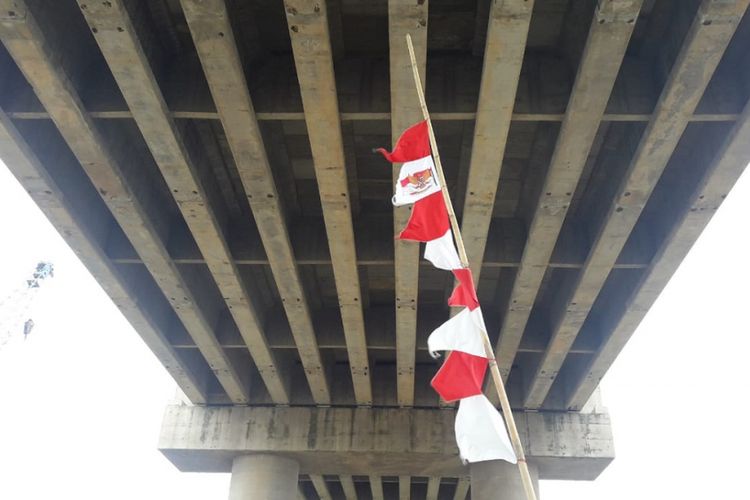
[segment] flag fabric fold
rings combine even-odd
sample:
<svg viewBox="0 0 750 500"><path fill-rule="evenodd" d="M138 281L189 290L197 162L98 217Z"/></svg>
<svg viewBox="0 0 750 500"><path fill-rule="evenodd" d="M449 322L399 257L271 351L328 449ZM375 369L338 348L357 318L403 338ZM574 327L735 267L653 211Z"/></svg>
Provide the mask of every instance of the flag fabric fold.
<svg viewBox="0 0 750 500"><path fill-rule="evenodd" d="M392 152L388 152L386 149L382 148L377 149L389 162L393 163L413 161L430 155L429 133L428 122L425 120L416 124L405 130L396 142Z"/></svg>
<svg viewBox="0 0 750 500"><path fill-rule="evenodd" d="M466 268L460 269L452 269L454 275L459 282L458 286L454 290L448 300L448 305L454 307L466 307L471 310L473 310L479 307L479 302L477 297L472 274L470 269Z"/></svg>
<svg viewBox="0 0 750 500"><path fill-rule="evenodd" d="M517 458L508 436L502 416L484 395L480 394L462 399L459 404L454 426L456 439L461 459L466 463L471 463L490 460L505 460L511 463L517 463Z"/></svg>
<svg viewBox="0 0 750 500"><path fill-rule="evenodd" d="M452 351L446 358L443 364L431 381L431 385L445 401L450 402L462 399L471 396L482 394L482 386L489 360L483 356L477 356L459 351Z"/></svg>
<svg viewBox="0 0 750 500"><path fill-rule="evenodd" d="M445 401L460 401L455 423L455 434L461 457L466 463L500 459L515 463L516 457L505 429L503 418L483 394L483 383L489 363L485 349L487 332L472 276L471 270L465 267L458 255L445 198L440 185L430 146L428 121L422 121L407 129L396 142L391 152L382 148L378 150L389 162L402 164L392 200L394 206L413 204L409 220L397 238L426 243L424 257L437 268L452 272L458 282L448 301L448 306L465 308L432 332L428 339L428 349L434 357L438 351L449 351L444 362L431 381L431 385Z"/></svg>
<svg viewBox="0 0 750 500"><path fill-rule="evenodd" d="M449 228L442 237L426 242L424 255L425 259L429 261L437 268L449 271L454 269L458 269L462 267L453 239L453 232Z"/></svg>
<svg viewBox="0 0 750 500"><path fill-rule="evenodd" d="M440 191L440 185L430 148L429 139L429 132L427 122L423 121L406 130L398 140L392 152L381 148L377 150L389 161L393 163L403 163L395 187L395 193L392 199L393 205L398 206L414 203L432 194Z"/></svg>
<svg viewBox="0 0 750 500"><path fill-rule="evenodd" d="M480 307L473 310L466 308L432 332L428 338L428 348L430 353L435 358L438 351L458 351L480 357L485 357L484 337L486 330Z"/></svg>
<svg viewBox="0 0 750 500"><path fill-rule="evenodd" d="M423 242L429 242L437 239L443 236L450 228L450 221L442 192L439 191L420 200L414 204L411 214L406 226L399 235L399 239Z"/></svg>

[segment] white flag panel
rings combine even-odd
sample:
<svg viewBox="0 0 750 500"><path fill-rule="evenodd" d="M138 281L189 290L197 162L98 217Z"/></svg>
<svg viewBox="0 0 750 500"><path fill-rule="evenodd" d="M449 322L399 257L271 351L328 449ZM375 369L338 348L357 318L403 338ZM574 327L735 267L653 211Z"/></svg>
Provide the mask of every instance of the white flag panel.
<svg viewBox="0 0 750 500"><path fill-rule="evenodd" d="M433 161L432 156L427 156L420 159L403 163L395 187L395 193L392 200L393 206L399 206L413 203L434 193L440 191L440 186Z"/></svg>
<svg viewBox="0 0 750 500"><path fill-rule="evenodd" d="M483 394L461 399L455 421L455 435L461 458L466 463L472 463L491 460L505 460L511 463L516 463L517 459L509 439L502 416Z"/></svg>
<svg viewBox="0 0 750 500"><path fill-rule="evenodd" d="M472 311L465 307L464 309L432 332L428 338L428 348L431 355L436 356L437 351L458 351L481 357L487 357L484 345L484 337L486 329L480 307Z"/></svg>
<svg viewBox="0 0 750 500"><path fill-rule="evenodd" d="M425 259L429 261L437 268L449 271L462 268L462 266L454 243L452 230L450 228L442 237L426 242L424 255Z"/></svg>

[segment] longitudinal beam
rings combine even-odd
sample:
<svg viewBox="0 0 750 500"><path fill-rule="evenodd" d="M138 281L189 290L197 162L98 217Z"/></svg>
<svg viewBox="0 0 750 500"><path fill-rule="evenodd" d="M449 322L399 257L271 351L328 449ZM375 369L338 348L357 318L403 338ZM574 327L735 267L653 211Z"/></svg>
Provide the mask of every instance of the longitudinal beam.
<svg viewBox="0 0 750 500"><path fill-rule="evenodd" d="M423 119L415 87L412 67L406 41L406 34L411 35L420 76L425 82L427 38L428 1L420 2L409 0L388 0L389 35L389 54L391 97L391 130L393 144L407 128ZM419 245L394 238L396 325L397 398L400 406L410 406L414 405L414 384L417 314L419 271ZM394 229L398 233L406 224L410 214L410 207L396 207L393 215ZM398 177L398 166L394 165L393 175L394 183Z"/></svg>
<svg viewBox="0 0 750 500"><path fill-rule="evenodd" d="M453 500L466 500L471 481L469 477L463 477L459 478L456 487L454 495Z"/></svg>
<svg viewBox="0 0 750 500"><path fill-rule="evenodd" d="M492 2L487 33L471 157L461 225L461 230L468 259L476 283L478 283L504 155L526 43L534 0L509 0L502 2Z"/></svg>
<svg viewBox="0 0 750 500"><path fill-rule="evenodd" d="M350 475L340 475L339 478L344 494L346 500L357 500L358 498L352 476Z"/></svg>
<svg viewBox="0 0 750 500"><path fill-rule="evenodd" d="M356 401L360 405L372 405L372 393L358 270L346 167L327 16L325 3L318 0L287 0L285 7L314 165L325 223L348 354Z"/></svg>
<svg viewBox="0 0 750 500"><path fill-rule="evenodd" d="M383 488L382 483L382 478L377 475L370 475L369 479L371 490L373 500L384 500Z"/></svg>
<svg viewBox="0 0 750 500"><path fill-rule="evenodd" d="M289 391L282 381L280 370L262 332L258 317L249 297L247 289L234 263L224 234L226 217L220 210L220 203L212 194L197 165L191 158L182 136L168 112L167 106L145 52L137 35L135 26L122 2L115 0L109 2L93 2L81 4L80 8L138 126L178 206L246 344L273 401L282 404L289 403Z"/></svg>
<svg viewBox="0 0 750 500"><path fill-rule="evenodd" d="M410 476L406 475L398 475L398 480L399 500L410 500L411 496L411 485Z"/></svg>
<svg viewBox="0 0 750 500"><path fill-rule="evenodd" d="M64 178L60 184L54 176L54 172L66 172L60 157L53 170L48 169L36 155L4 112L0 109L0 157L5 164L95 278L169 372L189 399L197 404L207 402L206 380L202 380L185 365L167 339L168 319L163 310L171 308L164 298L160 303L141 304L131 299L136 292L106 255L105 248L110 215L106 209L102 212L95 212L91 198L99 199L94 190L88 193L78 189ZM79 169L79 165L71 159L71 168Z"/></svg>
<svg viewBox="0 0 750 500"><path fill-rule="evenodd" d="M124 159L105 144L91 117L86 113L79 95L60 61L66 60L48 34L43 32L35 16L22 0L1 0L0 11L5 17L0 24L0 36L6 48L21 70L79 162L129 239L196 344L229 397L233 402L241 404L248 401L248 386L246 381L235 369L213 333L212 317L205 311L212 306L199 290L191 290L167 252L165 231L170 227L166 211L150 209L159 195L154 188L132 174L132 169L124 168Z"/></svg>
<svg viewBox="0 0 750 500"><path fill-rule="evenodd" d="M323 476L318 474L310 474L310 478L313 484L315 490L320 500L333 500L331 495L326 482Z"/></svg>
<svg viewBox="0 0 750 500"><path fill-rule="evenodd" d="M615 2L600 2L596 8L565 115L547 173L530 221L520 265L503 316L496 354L501 375L508 377L534 304L574 193L593 143L628 45L641 5L641 0L622 0Z"/></svg>
<svg viewBox="0 0 750 500"><path fill-rule="evenodd" d="M279 197L259 128L224 0L199 1L195 0L182 0L182 6L237 168L243 186L253 213L299 354L306 373L314 401L318 404L330 404L331 400L328 382L318 346L307 299L301 281Z"/></svg>
<svg viewBox="0 0 750 500"><path fill-rule="evenodd" d="M540 408L563 363L565 358L590 310L680 139L747 7L750 0L720 2L713 0L703 0L685 38L655 108L654 114L645 131L601 225L597 229L590 252L567 301L563 300L559 308L550 312L552 330L549 344L524 399L524 406L528 408Z"/></svg>
<svg viewBox="0 0 750 500"><path fill-rule="evenodd" d="M617 323L612 333L599 349L579 380L573 382L566 404L569 409L579 410L586 404L604 375L692 247L750 161L750 102L745 107L740 119L731 131L690 198L690 203L666 238L667 243L657 254L647 270L635 295L628 301L629 305Z"/></svg>
<svg viewBox="0 0 750 500"><path fill-rule="evenodd" d="M433 476L428 478L427 489L425 499L428 500L437 500L439 492L441 479L440 477Z"/></svg>

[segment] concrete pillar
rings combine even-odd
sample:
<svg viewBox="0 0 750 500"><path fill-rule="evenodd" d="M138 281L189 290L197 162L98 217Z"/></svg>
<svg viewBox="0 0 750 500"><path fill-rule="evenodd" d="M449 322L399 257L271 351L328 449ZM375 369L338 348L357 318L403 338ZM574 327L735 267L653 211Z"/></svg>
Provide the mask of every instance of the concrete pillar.
<svg viewBox="0 0 750 500"><path fill-rule="evenodd" d="M298 483L299 465L295 460L275 455L256 454L258 455L241 455L234 459L232 467L232 474L230 484L229 500L287 500L296 498L298 494Z"/></svg>
<svg viewBox="0 0 750 500"><path fill-rule="evenodd" d="M527 500L517 465L500 460L495 460L475 463L470 465L471 483L471 500ZM539 499L538 476L538 469L534 464L528 463L529 469L537 495Z"/></svg>

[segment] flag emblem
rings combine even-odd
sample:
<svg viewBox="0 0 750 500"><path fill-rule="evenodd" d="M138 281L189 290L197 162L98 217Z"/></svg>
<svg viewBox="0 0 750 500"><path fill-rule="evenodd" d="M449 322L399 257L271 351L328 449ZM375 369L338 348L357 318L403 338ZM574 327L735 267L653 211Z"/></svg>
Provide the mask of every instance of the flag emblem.
<svg viewBox="0 0 750 500"><path fill-rule="evenodd" d="M417 194L433 186L434 184L433 177L431 169L426 169L407 176L407 177L401 180L401 185L410 189L412 193Z"/></svg>

